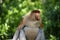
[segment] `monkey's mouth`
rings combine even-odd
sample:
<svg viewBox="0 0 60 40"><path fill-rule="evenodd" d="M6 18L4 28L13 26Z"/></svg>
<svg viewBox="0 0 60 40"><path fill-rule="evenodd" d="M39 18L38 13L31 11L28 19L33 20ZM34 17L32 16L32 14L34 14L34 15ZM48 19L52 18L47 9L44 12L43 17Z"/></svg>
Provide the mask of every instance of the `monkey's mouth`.
<svg viewBox="0 0 60 40"><path fill-rule="evenodd" d="M35 20L39 20L41 19L37 19Z"/></svg>
<svg viewBox="0 0 60 40"><path fill-rule="evenodd" d="M36 20L40 20L40 18L39 17L35 17Z"/></svg>

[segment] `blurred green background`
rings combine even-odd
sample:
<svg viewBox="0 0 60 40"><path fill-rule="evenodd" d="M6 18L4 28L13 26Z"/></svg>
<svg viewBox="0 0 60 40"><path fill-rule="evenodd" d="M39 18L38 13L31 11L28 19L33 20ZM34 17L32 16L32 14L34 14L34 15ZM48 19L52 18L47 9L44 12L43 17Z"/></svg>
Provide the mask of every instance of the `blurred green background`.
<svg viewBox="0 0 60 40"><path fill-rule="evenodd" d="M2 0L2 3L0 3L0 40L12 39L13 36L16 30L16 29L21 21L22 20L22 16L23 16L28 12L35 9L39 9L41 11L41 15L43 22L44 26L44 30L46 39L51 40L60 40L60 0Z"/></svg>

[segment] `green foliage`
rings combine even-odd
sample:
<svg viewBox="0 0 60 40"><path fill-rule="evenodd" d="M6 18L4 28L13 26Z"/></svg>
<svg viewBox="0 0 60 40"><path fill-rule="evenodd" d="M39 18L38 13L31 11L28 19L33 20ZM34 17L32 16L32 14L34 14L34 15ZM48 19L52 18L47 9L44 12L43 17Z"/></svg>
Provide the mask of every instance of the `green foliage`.
<svg viewBox="0 0 60 40"><path fill-rule="evenodd" d="M47 1L43 4L44 8L43 6L44 12L43 16L44 15L43 19L45 20L44 23L46 27L45 26L46 30L45 28L46 32L45 30L46 34L49 34L45 37L50 38L48 36L51 34L57 38L59 39L57 40L59 40L60 36L59 37L60 33L59 30L60 32L60 25L59 27L60 23L60 14L59 9L60 11L60 7L59 3L60 5L60 0L45 0Z"/></svg>
<svg viewBox="0 0 60 40"><path fill-rule="evenodd" d="M42 0L44 1L40 0L3 0L3 2L4 3L0 4L1 11L0 9L0 39L2 40L9 39L13 37L14 33L16 30L16 29L21 21L22 20L22 16L26 14L28 12L35 9L39 9L41 11L41 15L44 25L45 34L47 39L54 40L55 40L55 38L59 40L60 36L59 37L60 33L59 30L60 32L60 10L59 12L60 8L60 0ZM50 36L50 34L51 34L51 35ZM52 37L52 35L53 35L53 36Z"/></svg>
<svg viewBox="0 0 60 40"><path fill-rule="evenodd" d="M56 37L52 35L49 36L51 37L50 40L56 40Z"/></svg>

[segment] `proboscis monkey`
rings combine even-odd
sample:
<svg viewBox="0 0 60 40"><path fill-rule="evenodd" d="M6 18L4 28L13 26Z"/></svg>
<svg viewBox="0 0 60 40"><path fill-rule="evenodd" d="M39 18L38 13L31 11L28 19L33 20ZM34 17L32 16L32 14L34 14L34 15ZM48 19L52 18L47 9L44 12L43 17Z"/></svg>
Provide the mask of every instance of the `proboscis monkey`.
<svg viewBox="0 0 60 40"><path fill-rule="evenodd" d="M43 27L42 18L41 20L40 11L38 10L34 10L32 11L31 11L29 15L25 16L24 16L22 21L18 27L18 31L19 29L20 31L19 39L22 40L45 40L44 36Z"/></svg>

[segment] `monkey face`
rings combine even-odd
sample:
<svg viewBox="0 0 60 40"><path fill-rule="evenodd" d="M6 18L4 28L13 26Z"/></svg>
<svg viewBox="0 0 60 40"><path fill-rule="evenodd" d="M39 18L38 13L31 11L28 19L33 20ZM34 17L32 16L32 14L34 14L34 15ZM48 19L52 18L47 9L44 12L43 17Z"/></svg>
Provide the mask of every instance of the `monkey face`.
<svg viewBox="0 0 60 40"><path fill-rule="evenodd" d="M40 14L39 13L35 13L35 18L36 20L40 20Z"/></svg>

